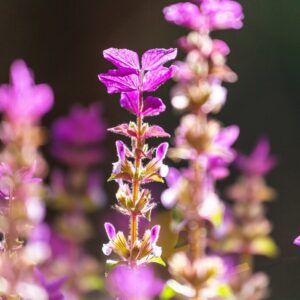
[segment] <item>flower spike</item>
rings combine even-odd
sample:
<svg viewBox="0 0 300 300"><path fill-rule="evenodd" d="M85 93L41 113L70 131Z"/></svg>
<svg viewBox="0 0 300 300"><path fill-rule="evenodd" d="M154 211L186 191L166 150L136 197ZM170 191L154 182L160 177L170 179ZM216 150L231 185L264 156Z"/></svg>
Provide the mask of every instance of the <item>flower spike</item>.
<svg viewBox="0 0 300 300"><path fill-rule="evenodd" d="M153 181L162 182L168 171L168 167L163 164L168 148L168 143L161 143L156 149L150 148L146 142L148 138L159 137L170 137L159 125L150 125L144 122L144 118L158 115L165 111L166 107L161 98L150 95L144 97L143 93L156 91L158 87L173 76L177 68L173 64L169 67L163 66L168 62L176 57L177 49L153 49L146 51L143 55L140 63L137 53L126 49L111 48L104 51L104 57L118 68L109 71L105 74L100 74L99 79L107 88L108 93L121 93L120 106L136 116L136 122L124 123L108 130L125 136L131 139L131 150L121 141L116 142L118 161L113 164L113 171L109 180L114 180L120 185L117 194L117 203L115 207L119 212L130 217L130 235L126 238L123 232L116 233L113 225L105 222L105 229L110 242L103 245L103 253L108 256L112 252L116 253L120 258L119 262L134 266L146 264L154 261L160 261L161 249L157 244L160 228L157 224L150 230L146 230L140 239L138 235L138 225L140 217L151 221L151 213L156 204L152 202L151 191L142 186Z"/></svg>

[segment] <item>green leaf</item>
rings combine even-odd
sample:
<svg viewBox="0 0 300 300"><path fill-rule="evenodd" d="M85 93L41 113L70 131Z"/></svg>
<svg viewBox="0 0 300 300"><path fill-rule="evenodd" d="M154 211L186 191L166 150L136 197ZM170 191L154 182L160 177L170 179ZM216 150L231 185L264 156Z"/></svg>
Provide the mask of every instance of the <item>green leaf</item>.
<svg viewBox="0 0 300 300"><path fill-rule="evenodd" d="M166 264L161 257L152 257L149 261L149 262L154 263L156 263L165 267L166 265Z"/></svg>
<svg viewBox="0 0 300 300"><path fill-rule="evenodd" d="M168 285L166 284L164 287L164 288L160 296L160 299L164 300L168 300L175 296L176 294L174 290Z"/></svg>

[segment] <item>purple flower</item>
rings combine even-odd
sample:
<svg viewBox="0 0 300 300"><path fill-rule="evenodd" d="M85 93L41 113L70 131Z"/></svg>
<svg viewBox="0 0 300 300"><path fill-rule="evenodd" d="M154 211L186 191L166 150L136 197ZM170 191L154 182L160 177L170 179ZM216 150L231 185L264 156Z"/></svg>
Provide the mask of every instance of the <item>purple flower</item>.
<svg viewBox="0 0 300 300"><path fill-rule="evenodd" d="M215 29L240 29L243 25L242 21L244 17L241 5L238 2L230 0L204 0L201 5L201 9L204 14L208 16L210 24L210 28Z"/></svg>
<svg viewBox="0 0 300 300"><path fill-rule="evenodd" d="M142 56L141 65L137 54L131 50L123 49L109 48L103 52L104 58L114 64L118 69L109 71L108 73L99 75L99 80L106 85L108 93L121 93L120 105L135 115L150 116L158 115L158 114L166 109L161 99L149 96L143 100L141 93L144 92L153 92L161 85L173 76L176 68L175 66L166 67L162 66L167 62L175 58L177 54L177 50L172 48L170 49L153 49L146 51Z"/></svg>
<svg viewBox="0 0 300 300"><path fill-rule="evenodd" d="M222 179L228 175L228 165L234 160L235 156L235 151L231 147L237 139L239 135L239 127L234 125L221 129L214 139L213 142L214 148L215 148L213 153L208 155L208 170L215 179Z"/></svg>
<svg viewBox="0 0 300 300"><path fill-rule="evenodd" d="M169 147L168 143L164 142L165 143L162 143L157 147L156 152L156 157L157 161L158 161L162 162L166 155L168 150L168 145Z"/></svg>
<svg viewBox="0 0 300 300"><path fill-rule="evenodd" d="M177 25L200 31L206 31L218 29L239 29L242 27L243 13L241 5L235 1L229 0L202 0L199 5L188 2L184 3L179 3L171 5L165 8L163 12L167 21L174 23Z"/></svg>
<svg viewBox="0 0 300 300"><path fill-rule="evenodd" d="M294 243L295 245L300 246L300 236L298 236L294 241Z"/></svg>
<svg viewBox="0 0 300 300"><path fill-rule="evenodd" d="M158 240L160 231L160 226L158 225L156 225L152 227L150 231L150 244L152 248L153 255L156 257L160 257L162 253L162 248L156 245L156 244Z"/></svg>
<svg viewBox="0 0 300 300"><path fill-rule="evenodd" d="M159 114L164 111L166 107L160 98L151 96L146 97L143 102L143 107L142 111L139 111L139 93L137 92L132 92L128 93L122 93L121 96L120 103L121 107L136 115L140 115L145 117L148 116L154 116Z"/></svg>
<svg viewBox="0 0 300 300"><path fill-rule="evenodd" d="M269 172L276 165L277 161L275 157L270 154L270 146L268 138L261 138L257 143L251 154L248 156L241 154L238 155L236 162L237 167L242 171L249 175L258 176L262 176Z"/></svg>
<svg viewBox="0 0 300 300"><path fill-rule="evenodd" d="M109 256L111 253L114 247L114 246L113 242L116 237L116 231L114 225L108 222L104 224L104 227L109 240L109 242L105 244L103 244L102 248L102 252L107 256Z"/></svg>
<svg viewBox="0 0 300 300"><path fill-rule="evenodd" d="M162 291L163 285L162 281L156 278L152 268L143 266L134 268L127 266L120 266L116 267L108 277L107 286L112 295L119 297L123 300L152 300L156 296Z"/></svg>
<svg viewBox="0 0 300 300"><path fill-rule="evenodd" d="M53 230L51 230L50 234L51 234L49 243L51 248L52 257L56 259L62 259L67 260L65 259L71 260L74 258L74 254L77 250L77 249L71 241L64 237L59 234Z"/></svg>
<svg viewBox="0 0 300 300"><path fill-rule="evenodd" d="M163 12L166 20L180 26L183 26L192 29L197 30L207 26L206 25L204 17L201 13L199 7L195 4L188 2L184 3L179 3L171 5L165 8L164 8Z"/></svg>
<svg viewBox="0 0 300 300"><path fill-rule="evenodd" d="M122 141L118 140L117 139L116 144L117 151L118 157L120 162L124 162L126 157L126 151L127 147L126 146Z"/></svg>
<svg viewBox="0 0 300 300"><path fill-rule="evenodd" d="M50 282L46 280L43 273L37 269L35 269L35 275L37 279L41 285L46 291L50 300L62 300L65 298L60 290L65 282L66 281L66 277L62 277L54 280Z"/></svg>
<svg viewBox="0 0 300 300"><path fill-rule="evenodd" d="M4 85L0 86L0 109L13 123L21 123L36 122L46 113L51 109L54 99L53 93L50 87L45 84L41 84L35 85L32 73L27 67L24 61L18 60L12 64L10 72L11 72L11 85Z"/></svg>
<svg viewBox="0 0 300 300"><path fill-rule="evenodd" d="M156 244L157 241L159 237L160 227L159 225L156 225L152 227L151 232L151 236L150 240L152 244Z"/></svg>
<svg viewBox="0 0 300 300"><path fill-rule="evenodd" d="M101 106L97 103L93 103L89 107L85 108L78 105L73 108L68 116L60 118L54 123L51 131L52 135L52 152L55 157L67 164L71 166L87 166L92 165L102 160L103 154L99 148L99 143L105 138L105 125L101 118Z"/></svg>
<svg viewBox="0 0 300 300"><path fill-rule="evenodd" d="M114 226L110 223L109 224L108 222L104 224L105 230L109 239L109 240L113 240L114 239L116 235L116 231Z"/></svg>
<svg viewBox="0 0 300 300"><path fill-rule="evenodd" d="M169 144L165 142L166 143L162 143L157 147L156 151L156 155L154 159L153 160L156 169L159 169L160 176L162 177L166 177L168 173L169 169L167 165L163 164L163 160L164 160L168 150Z"/></svg>

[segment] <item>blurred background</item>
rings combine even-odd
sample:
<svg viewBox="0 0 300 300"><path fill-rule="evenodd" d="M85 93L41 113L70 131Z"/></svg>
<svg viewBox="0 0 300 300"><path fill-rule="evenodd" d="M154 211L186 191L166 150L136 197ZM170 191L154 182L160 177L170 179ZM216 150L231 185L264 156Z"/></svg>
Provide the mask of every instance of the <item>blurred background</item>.
<svg viewBox="0 0 300 300"><path fill-rule="evenodd" d="M272 300L300 300L300 250L292 244L293 239L300 234L299 160L300 146L300 107L299 102L300 76L300 36L300 0L244 0L245 26L241 31L230 31L218 33L218 37L223 39L232 47L228 63L239 76L239 81L235 84L228 85L229 91L227 103L219 117L226 124L238 124L241 129L241 135L236 145L237 149L248 152L262 134L269 136L272 147L272 152L278 156L280 163L268 178L269 184L277 189L278 195L276 202L268 205L268 216L272 219L274 226L273 236L281 248L281 256L274 260L257 259L257 270L264 269L271 277ZM100 0L71 1L51 0L0 0L0 35L2 40L0 50L0 83L8 83L9 65L17 58L23 58L35 73L36 81L50 83L55 93L55 107L44 119L44 126L49 127L55 118L66 114L74 103L85 105L97 100L103 104L106 123L111 127L128 119L128 114L119 107L117 95L107 95L104 87L98 81L97 74L106 71L110 65L102 59L102 51L108 47L129 48L141 53L149 48L176 46L176 39L186 31L164 21L161 8L176 1L166 0L130 0L122 1ZM104 176L108 177L111 170L110 162L115 161L114 138L110 134L105 143L107 154L107 163L102 165ZM178 123L179 116L173 113L169 105L168 112L156 120L171 133ZM171 82L161 88L158 93L168 105ZM114 201L115 183L109 183L104 186L110 202ZM95 251L101 255L99 246ZM94 224L100 228L98 220Z"/></svg>

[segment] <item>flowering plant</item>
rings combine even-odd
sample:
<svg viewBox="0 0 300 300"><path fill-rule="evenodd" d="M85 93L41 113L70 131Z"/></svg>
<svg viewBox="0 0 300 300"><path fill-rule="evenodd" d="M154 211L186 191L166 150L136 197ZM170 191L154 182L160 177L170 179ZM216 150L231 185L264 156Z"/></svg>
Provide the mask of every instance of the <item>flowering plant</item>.
<svg viewBox="0 0 300 300"><path fill-rule="evenodd" d="M69 299L85 299L90 292L98 294L102 287L102 267L98 260L90 254L86 246L94 235L94 231L91 219L92 213L99 213L99 209L105 205L105 194L102 187L102 175L98 170L103 159L104 153L102 141L105 137L105 124L101 115L102 109L99 103L92 103L89 107L84 107L77 105L73 107L67 116L58 118L53 124L51 132L51 153L65 168L57 167L52 171L50 184L51 194L48 205L55 210L56 217L48 229L49 243L51 250L51 257L42 268L48 273L67 277L67 286L64 291L65 297Z"/></svg>
<svg viewBox="0 0 300 300"><path fill-rule="evenodd" d="M110 242L103 245L103 251L105 255L110 255L112 251L120 257L115 263L124 263L135 266L153 262L161 262L161 248L156 244L159 236L160 226L156 225L144 232L141 239L138 234L138 226L139 218L151 219L151 213L156 204L151 200L151 191L143 186L150 182L163 182L163 178L167 173L168 168L163 163L168 147L168 143L162 143L155 148L150 148L145 140L155 137L168 137L169 135L159 125L150 125L144 122L144 118L158 115L165 110L165 105L160 98L152 96L144 97L144 93L156 91L158 87L172 77L175 71L176 66L165 67L164 64L176 57L177 49L151 49L142 54L141 65L137 53L130 50L110 48L103 52L104 58L114 64L117 68L99 76L100 81L106 85L108 93L121 93L120 106L136 116L136 122L124 123L108 130L125 136L131 139L131 148L128 148L124 142L119 139L116 143L118 161L113 164L113 170L110 179L118 182L119 188L116 195L118 204L114 206L118 211L130 217L130 235L126 238L122 231L116 232L114 225L110 223L105 223L105 229Z"/></svg>
<svg viewBox="0 0 300 300"><path fill-rule="evenodd" d="M226 100L227 90L222 85L222 81L233 82L237 79L236 74L226 65L226 58L230 51L229 47L224 41L211 38L211 31L222 29L238 29L242 28L243 13L241 5L237 1L227 0L202 0L195 3L189 2L170 5L164 9L164 14L167 21L192 29L191 33L179 39L179 45L188 54L183 62L178 62L179 69L175 76L177 84L172 91L172 103L175 109L188 112L182 118L175 137L175 147L170 150L170 157L177 161L182 160L188 160L188 167L180 171L172 169L167 178L169 188L162 194L162 203L168 208L176 207L176 230L187 234L187 250L175 254L170 260L170 272L174 278L168 282L168 286L181 297L187 297L193 299L209 299L234 297L228 280L224 279L228 276L226 269L226 260L212 255L210 242L213 230L220 227L225 216L225 205L221 200L215 186L217 181L229 175L228 166L235 158L236 152L231 148L239 134L239 128L234 125L225 128L217 121L211 118L211 114L219 112ZM189 265L189 273L184 266Z"/></svg>
<svg viewBox="0 0 300 300"><path fill-rule="evenodd" d="M46 164L38 149L44 140L43 131L39 123L42 116L51 109L53 102L53 92L47 84L35 84L31 72L23 60L17 60L11 66L11 85L0 85L0 107L3 117L0 128L3 147L0 154L1 165L0 170L0 231L2 235L0 246L0 299L30 299L34 300L63 299L60 290L63 283L60 279L55 280L56 284L48 283L40 271L34 272L35 268L45 262L50 256L50 247L44 236L40 234L45 226L44 222L45 208L41 198L45 190L41 177L45 175Z"/></svg>

